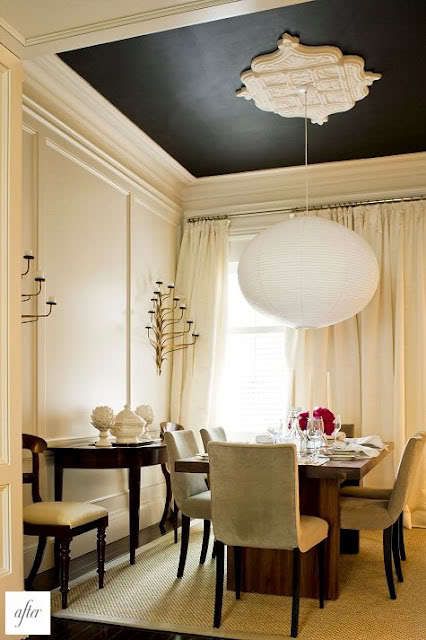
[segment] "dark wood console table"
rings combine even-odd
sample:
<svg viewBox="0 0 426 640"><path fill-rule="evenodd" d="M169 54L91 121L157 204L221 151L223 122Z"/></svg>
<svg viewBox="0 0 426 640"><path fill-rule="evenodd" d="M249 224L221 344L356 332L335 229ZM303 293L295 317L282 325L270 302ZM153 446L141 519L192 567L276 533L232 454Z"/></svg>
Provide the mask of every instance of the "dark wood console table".
<svg viewBox="0 0 426 640"><path fill-rule="evenodd" d="M170 477L166 467L167 457L167 450L165 445L160 443L130 447L96 447L92 445L69 447L48 447L54 454L55 484L55 501L61 501L63 494L63 475L64 469L111 469L128 468L129 506L130 564L135 564L135 553L139 543L140 477L141 467L160 465L166 481L166 501L162 518L159 525L161 532L165 532L164 525L168 515L171 498L171 492Z"/></svg>

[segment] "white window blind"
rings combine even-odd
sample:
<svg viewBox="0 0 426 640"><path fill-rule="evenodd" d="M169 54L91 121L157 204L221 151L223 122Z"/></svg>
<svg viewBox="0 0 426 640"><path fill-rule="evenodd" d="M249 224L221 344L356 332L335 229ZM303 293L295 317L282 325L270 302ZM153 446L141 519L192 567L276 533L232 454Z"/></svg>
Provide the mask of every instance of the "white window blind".
<svg viewBox="0 0 426 640"><path fill-rule="evenodd" d="M282 419L287 415L289 374L285 351L284 327L277 321L254 310L246 301L239 287L237 272L238 262L232 260L229 264L228 285L228 334L224 384L222 398L222 408L223 422L231 432L248 434L259 433L270 427L277 427Z"/></svg>

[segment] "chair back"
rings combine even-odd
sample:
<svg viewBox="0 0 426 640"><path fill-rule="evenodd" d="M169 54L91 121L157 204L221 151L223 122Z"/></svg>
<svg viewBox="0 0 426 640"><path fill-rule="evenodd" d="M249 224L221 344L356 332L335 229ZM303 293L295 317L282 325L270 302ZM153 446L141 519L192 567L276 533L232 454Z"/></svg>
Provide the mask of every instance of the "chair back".
<svg viewBox="0 0 426 640"><path fill-rule="evenodd" d="M164 438L164 434L167 432L172 432L184 430L183 426L177 423L169 421L165 422L161 422L160 425L160 436L163 440Z"/></svg>
<svg viewBox="0 0 426 640"><path fill-rule="evenodd" d="M393 489L388 506L388 511L393 521L397 519L401 513L407 501L409 489L413 478L425 443L425 439L423 435L419 433L409 438L404 450L399 466Z"/></svg>
<svg viewBox="0 0 426 640"><path fill-rule="evenodd" d="M298 471L296 448L295 444L266 445L213 442L208 443L210 467L209 475L212 504L212 520L216 538L225 544L233 546L276 549L292 549L298 546L300 523Z"/></svg>
<svg viewBox="0 0 426 640"><path fill-rule="evenodd" d="M32 484L32 498L33 502L40 502L42 501L39 488L39 454L44 452L47 448L47 444L45 440L37 436L29 434L22 434L22 446L24 450L30 450L32 455L32 470L30 473L26 472L23 473L23 484Z"/></svg>
<svg viewBox="0 0 426 640"><path fill-rule="evenodd" d="M168 462L173 495L177 505L181 510L181 506L188 497L201 493L207 490L204 474L199 474L175 472L175 461L184 458L192 457L199 453L199 449L194 432L189 430L171 431L164 432L164 441L167 447Z"/></svg>
<svg viewBox="0 0 426 640"><path fill-rule="evenodd" d="M347 437L354 437L355 435L355 425L352 423L341 424L341 431L345 433Z"/></svg>
<svg viewBox="0 0 426 640"><path fill-rule="evenodd" d="M215 441L226 442L227 440L225 430L221 427L214 428L209 428L211 429L201 428L200 433L205 451L207 453L207 446L210 441Z"/></svg>

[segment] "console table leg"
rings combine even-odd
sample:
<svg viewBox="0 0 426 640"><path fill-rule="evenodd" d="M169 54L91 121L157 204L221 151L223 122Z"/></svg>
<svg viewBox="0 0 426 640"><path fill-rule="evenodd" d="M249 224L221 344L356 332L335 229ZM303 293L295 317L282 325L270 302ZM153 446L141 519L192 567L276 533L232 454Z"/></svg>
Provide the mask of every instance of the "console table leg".
<svg viewBox="0 0 426 640"><path fill-rule="evenodd" d="M166 495L164 508L163 512L162 517L159 524L160 531L163 535L166 533L165 524L169 515L170 509L170 505L172 498L172 494L170 476L169 472L168 472L166 464L162 463L161 468L162 472L165 479L166 487Z"/></svg>
<svg viewBox="0 0 426 640"><path fill-rule="evenodd" d="M139 545L139 520L140 498L140 466L131 466L129 469L129 522L130 544L130 564L135 564L135 554L136 550Z"/></svg>

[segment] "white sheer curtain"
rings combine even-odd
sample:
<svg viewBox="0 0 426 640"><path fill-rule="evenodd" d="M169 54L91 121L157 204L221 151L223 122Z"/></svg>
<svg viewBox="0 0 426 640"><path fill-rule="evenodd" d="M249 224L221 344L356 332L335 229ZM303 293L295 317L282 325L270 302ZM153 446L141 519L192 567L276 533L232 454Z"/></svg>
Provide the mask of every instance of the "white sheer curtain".
<svg viewBox="0 0 426 640"><path fill-rule="evenodd" d="M216 426L215 414L217 393L224 359L226 333L225 326L226 320L228 249L228 220L206 220L185 224L179 256L176 279L176 292L184 297L197 330L200 334L195 347L175 352L173 359L171 398L171 419L187 427Z"/></svg>
<svg viewBox="0 0 426 640"><path fill-rule="evenodd" d="M378 290L367 308L354 318L329 328L314 330L287 331L287 346L290 365L294 368L296 381L296 405L321 404L326 402L326 371L330 372L331 400L332 408L341 415L345 422L354 422L358 433L366 434L379 433L384 439L395 442L393 468L389 462L366 476L369 484L390 486L405 442L410 435L425 428L426 400L426 201L399 203L363 206L324 210L316 213L351 228L365 238L376 252L380 269L380 281ZM410 494L406 517L406 525L426 527L426 457Z"/></svg>

